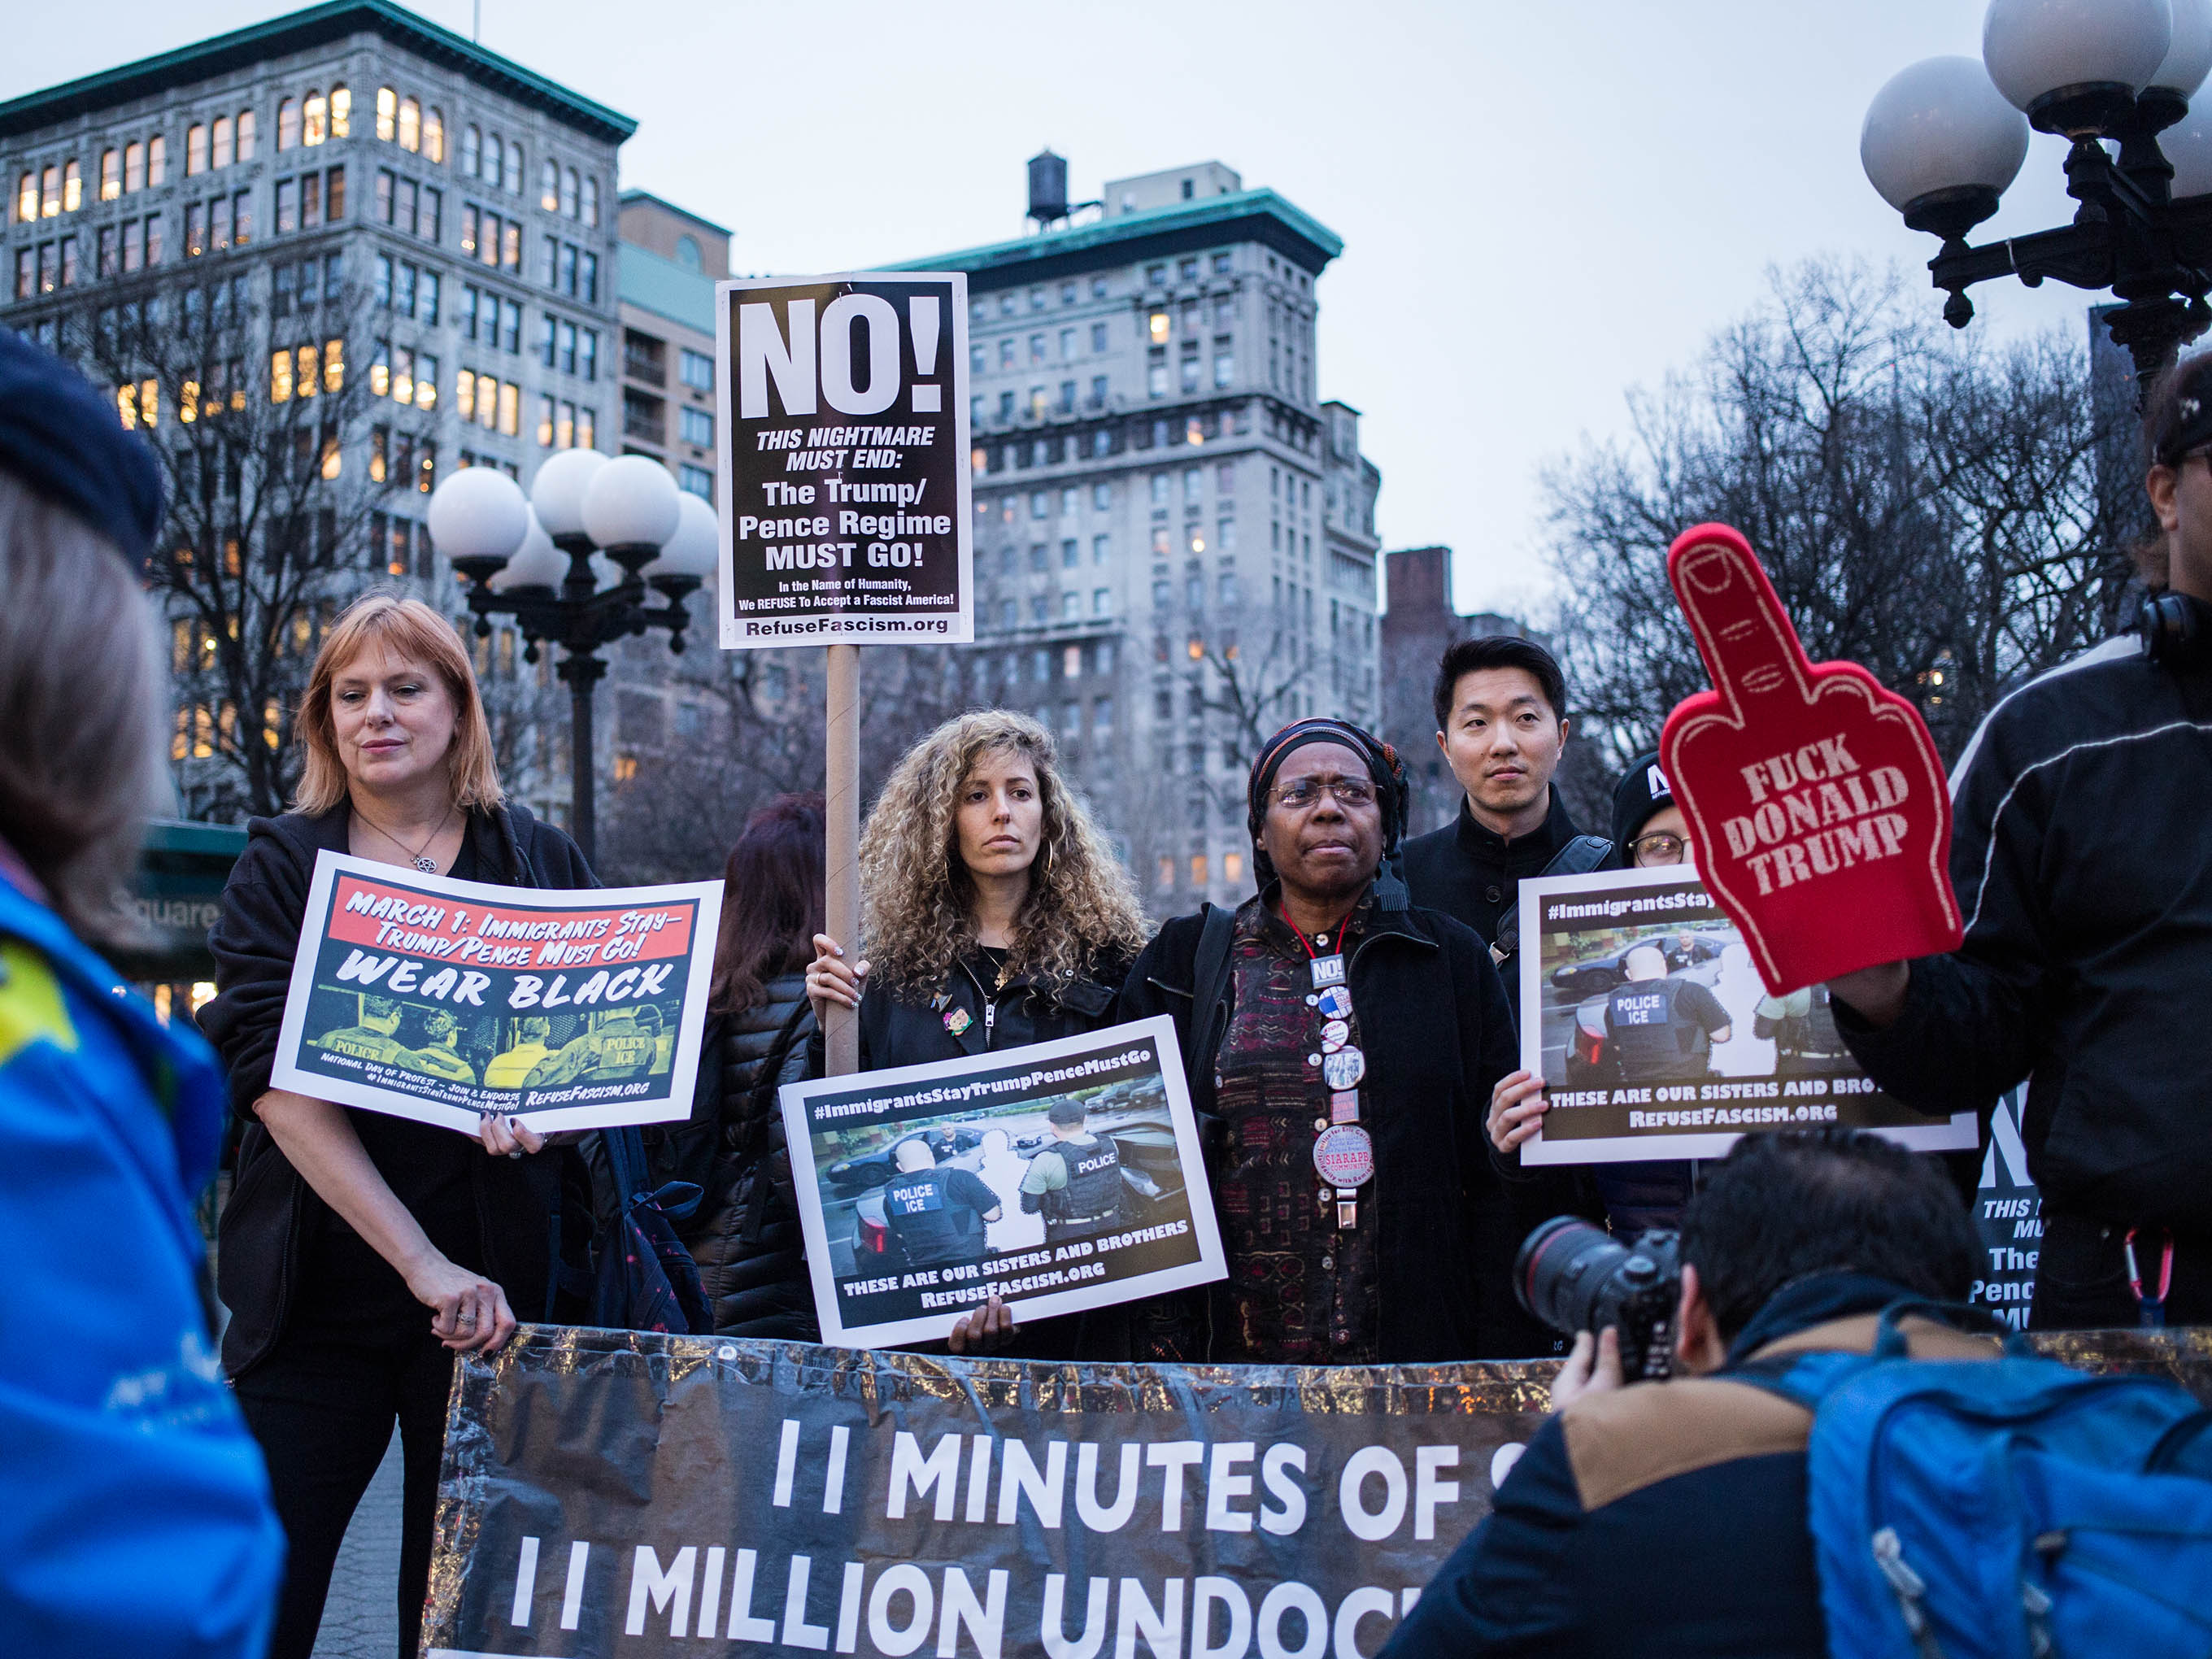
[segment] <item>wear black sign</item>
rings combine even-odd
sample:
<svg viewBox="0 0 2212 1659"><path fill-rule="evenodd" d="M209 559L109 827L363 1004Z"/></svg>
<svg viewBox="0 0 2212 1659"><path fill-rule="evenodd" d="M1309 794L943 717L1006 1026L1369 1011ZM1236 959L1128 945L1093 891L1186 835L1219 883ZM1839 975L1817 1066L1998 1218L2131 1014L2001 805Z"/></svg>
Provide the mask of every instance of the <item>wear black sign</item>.
<svg viewBox="0 0 2212 1659"><path fill-rule="evenodd" d="M720 432L721 642L726 649L823 643L965 642L973 639L965 274L865 273L795 280L732 280L718 285Z"/></svg>

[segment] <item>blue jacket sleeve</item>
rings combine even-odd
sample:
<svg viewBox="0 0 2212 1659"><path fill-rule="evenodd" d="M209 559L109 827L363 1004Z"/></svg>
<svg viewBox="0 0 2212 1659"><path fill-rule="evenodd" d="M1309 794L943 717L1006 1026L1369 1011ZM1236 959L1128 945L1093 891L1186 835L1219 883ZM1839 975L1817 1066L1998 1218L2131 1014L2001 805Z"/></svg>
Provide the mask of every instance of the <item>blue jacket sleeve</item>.
<svg viewBox="0 0 2212 1659"><path fill-rule="evenodd" d="M1583 1514L1569 1464L1561 1426L1556 1417L1542 1425L1496 1495L1492 1513L1464 1540L1424 1591L1410 1615L1400 1623L1380 1659L1462 1659L1469 1656L1554 1655L1580 1651L1583 1635L1572 1565Z"/></svg>
<svg viewBox="0 0 2212 1659"><path fill-rule="evenodd" d="M268 1633L283 1551L259 1451L247 1434L207 1340L194 1278L200 1253L167 1125L95 1010L54 994L43 1004L55 1018L48 1030L28 1036L0 1010L0 1254L9 1283L0 1305L0 1611L7 1652L101 1659L258 1659ZM34 968L10 949L2 995L16 1005Z"/></svg>

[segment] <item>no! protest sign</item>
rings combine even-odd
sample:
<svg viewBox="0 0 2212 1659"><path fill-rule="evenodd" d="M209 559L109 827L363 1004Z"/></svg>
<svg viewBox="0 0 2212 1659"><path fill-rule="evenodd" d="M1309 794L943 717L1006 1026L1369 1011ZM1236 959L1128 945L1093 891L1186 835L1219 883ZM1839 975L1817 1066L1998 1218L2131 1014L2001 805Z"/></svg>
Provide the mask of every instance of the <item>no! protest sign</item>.
<svg viewBox="0 0 2212 1659"><path fill-rule="evenodd" d="M966 278L963 273L860 273L799 279L732 280L718 285L721 645L730 649L824 643L961 643L974 638L967 374Z"/></svg>

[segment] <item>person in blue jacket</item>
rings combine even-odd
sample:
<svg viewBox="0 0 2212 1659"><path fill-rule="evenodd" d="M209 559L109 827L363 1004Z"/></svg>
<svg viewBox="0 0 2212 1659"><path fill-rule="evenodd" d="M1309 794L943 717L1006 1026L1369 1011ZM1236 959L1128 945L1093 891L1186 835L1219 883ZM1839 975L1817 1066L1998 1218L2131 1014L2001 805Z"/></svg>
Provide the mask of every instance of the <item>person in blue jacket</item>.
<svg viewBox="0 0 2212 1659"><path fill-rule="evenodd" d="M261 1455L222 1378L191 1201L213 1176L226 1108L224 1081L204 1042L162 1024L84 941L114 937L148 810L162 797L166 684L151 617L136 576L161 519L158 462L122 428L114 406L59 360L0 329L0 726L9 736L0 757L0 1255L9 1282L0 1303L0 1650L14 1659L258 1659L273 1619L283 1548Z"/></svg>

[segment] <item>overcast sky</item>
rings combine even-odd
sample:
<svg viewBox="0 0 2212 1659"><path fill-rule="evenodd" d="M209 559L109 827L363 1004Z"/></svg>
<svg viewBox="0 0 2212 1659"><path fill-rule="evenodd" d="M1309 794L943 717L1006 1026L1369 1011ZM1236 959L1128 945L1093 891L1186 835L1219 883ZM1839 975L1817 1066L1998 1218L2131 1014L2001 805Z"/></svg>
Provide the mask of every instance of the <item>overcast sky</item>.
<svg viewBox="0 0 2212 1659"><path fill-rule="evenodd" d="M1546 587L1538 469L1626 422L1625 392L1690 361L1711 332L1759 298L1768 267L1829 252L1903 264L1917 284L1934 240L1908 233L1864 180L1856 155L1864 106L1889 74L1925 55L1978 52L1982 0L1583 0L1583 3L1152 0L1104 5L848 0L838 4L483 0L483 44L640 120L621 177L733 228L733 268L749 273L854 269L1020 234L1025 158L1047 143L1070 160L1072 192L1093 197L1105 179L1217 158L1292 200L1342 236L1346 251L1320 283L1319 389L1364 411L1364 449L1383 472L1377 523L1387 546L1453 545L1461 610L1540 605ZM291 10L266 0L106 0L90 14L63 5L15 7L2 99ZM2066 218L2059 141L2039 136L1989 236L2044 228ZM1982 329L2079 328L2086 297L2054 283L2033 294L2008 281L1975 290ZM416 0L417 11L467 34L471 0Z"/></svg>

